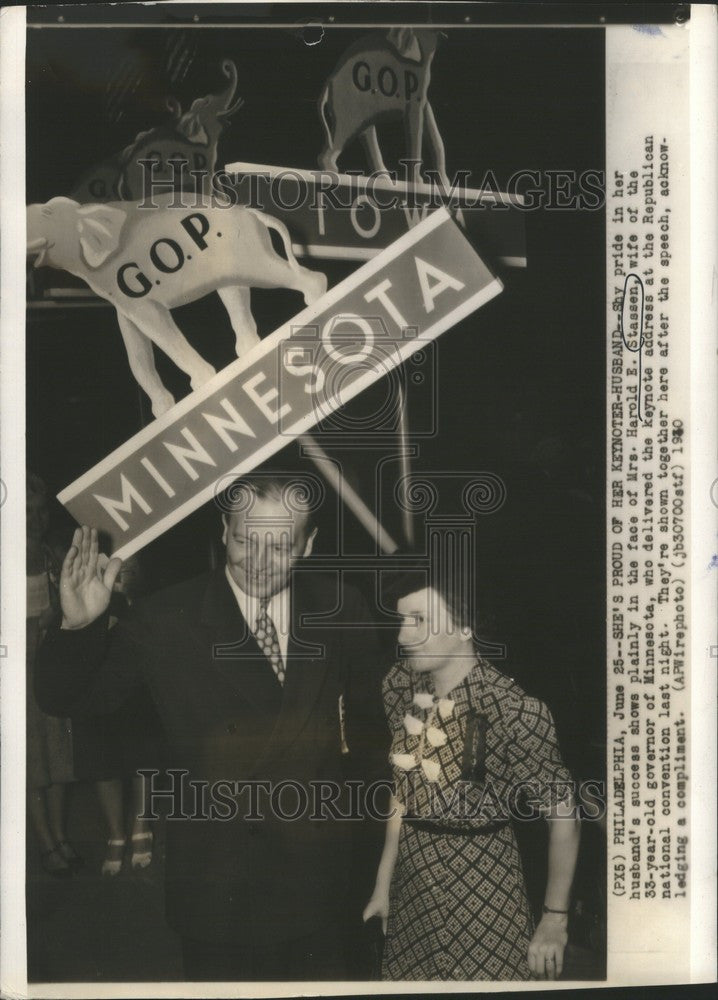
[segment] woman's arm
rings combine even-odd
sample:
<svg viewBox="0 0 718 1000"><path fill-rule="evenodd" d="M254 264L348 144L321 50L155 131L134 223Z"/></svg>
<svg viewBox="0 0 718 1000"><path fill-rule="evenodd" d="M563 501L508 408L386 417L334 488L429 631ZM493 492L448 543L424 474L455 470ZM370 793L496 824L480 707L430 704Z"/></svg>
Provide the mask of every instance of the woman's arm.
<svg viewBox="0 0 718 1000"><path fill-rule="evenodd" d="M392 795L390 817L387 821L384 847L378 868L375 886L372 896L363 913L364 922L375 916L382 917L382 930L386 933L389 908L389 891L398 853L399 839L404 809L403 805Z"/></svg>
<svg viewBox="0 0 718 1000"><path fill-rule="evenodd" d="M528 957L530 971L539 978L553 980L562 973L565 947L568 939L567 930L570 895L576 864L580 839L580 825L573 802L566 802L555 807L549 817L548 874L544 905L545 912L537 927L529 946Z"/></svg>

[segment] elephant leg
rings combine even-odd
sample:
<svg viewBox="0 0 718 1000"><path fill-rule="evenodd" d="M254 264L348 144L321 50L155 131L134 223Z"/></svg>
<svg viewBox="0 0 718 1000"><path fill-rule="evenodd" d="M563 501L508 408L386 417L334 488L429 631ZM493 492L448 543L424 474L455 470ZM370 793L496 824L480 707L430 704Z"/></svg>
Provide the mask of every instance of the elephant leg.
<svg viewBox="0 0 718 1000"><path fill-rule="evenodd" d="M306 305L310 305L326 293L327 286L327 278L322 272L310 270L299 265L295 269L280 257L275 257L263 273L262 287L288 288L300 292L305 300Z"/></svg>
<svg viewBox="0 0 718 1000"><path fill-rule="evenodd" d="M326 143L318 158L319 168L326 171L338 172L338 160L350 138L352 138L354 133L343 128L341 122L335 124L333 135L327 127Z"/></svg>
<svg viewBox="0 0 718 1000"><path fill-rule="evenodd" d="M334 140L333 132L333 128L326 111L331 107L332 102L329 93L329 88L325 88L319 103L319 115L325 130L325 145L318 157L318 164L321 170L336 172L338 155L341 151L337 146ZM332 109L332 118L334 117Z"/></svg>
<svg viewBox="0 0 718 1000"><path fill-rule="evenodd" d="M408 108L405 118L405 133L407 156L413 171L413 176L407 179L412 183L421 183L421 174L423 127L423 116L421 104L416 102Z"/></svg>
<svg viewBox="0 0 718 1000"><path fill-rule="evenodd" d="M287 287L294 287L301 292L304 298L306 305L310 305L323 296L327 290L327 280L326 275L322 272L310 270L299 265L299 277L295 276L295 284Z"/></svg>
<svg viewBox="0 0 718 1000"><path fill-rule="evenodd" d="M449 189L449 180L446 171L446 165L445 146L437 125L431 104L427 101L425 106L424 119L426 127L427 138L432 147L433 156L436 169L438 175L447 192Z"/></svg>
<svg viewBox="0 0 718 1000"><path fill-rule="evenodd" d="M318 157L318 165L321 170L329 172L338 172L338 156L342 150L328 144L321 152Z"/></svg>
<svg viewBox="0 0 718 1000"><path fill-rule="evenodd" d="M146 302L135 308L130 317L143 333L154 343L183 371L189 376L192 389L198 388L216 374L215 369L192 348L173 319L168 309L156 303Z"/></svg>
<svg viewBox="0 0 718 1000"><path fill-rule="evenodd" d="M449 180L446 169L446 163L445 146L437 125L431 104L427 100L425 108L425 121L427 138L431 146L437 173L444 189L444 194L448 196L450 189ZM464 219L462 211L458 209L456 213L457 221L464 226Z"/></svg>
<svg viewBox="0 0 718 1000"><path fill-rule="evenodd" d="M260 341L250 306L250 289L243 286L229 286L218 289L218 293L228 313L236 338L236 354L239 358L248 351Z"/></svg>
<svg viewBox="0 0 718 1000"><path fill-rule="evenodd" d="M156 370L155 361L151 342L128 317L118 313L118 321L125 346L131 371L137 383L150 399L153 416L159 417L174 405L175 400L171 393L164 387Z"/></svg>
<svg viewBox="0 0 718 1000"><path fill-rule="evenodd" d="M388 173L379 144L376 126L370 126L361 133L361 140L364 147L370 164L375 173Z"/></svg>

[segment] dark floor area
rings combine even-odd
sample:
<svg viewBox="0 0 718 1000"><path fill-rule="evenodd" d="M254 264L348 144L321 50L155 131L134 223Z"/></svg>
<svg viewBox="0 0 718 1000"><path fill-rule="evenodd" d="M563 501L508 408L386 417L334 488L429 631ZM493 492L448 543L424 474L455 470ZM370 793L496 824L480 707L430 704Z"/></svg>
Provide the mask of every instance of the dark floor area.
<svg viewBox="0 0 718 1000"><path fill-rule="evenodd" d="M100 875L106 837L94 787L88 783L79 783L70 787L68 798L68 836L86 863L70 879L57 879L42 871L34 836L28 831L27 860L28 947L28 982L84 981L90 982L182 980L183 976L178 940L164 921L164 820L154 823L155 845L152 864L146 869L133 871L127 858L120 875L106 878Z"/></svg>
<svg viewBox="0 0 718 1000"><path fill-rule="evenodd" d="M155 825L155 846L152 865L142 871L131 871L128 857L121 873L113 878L100 876L106 837L93 784L79 783L70 787L68 798L68 835L86 863L70 879L55 879L42 870L35 839L29 830L27 849L28 956L28 982L92 982L175 981L183 979L179 941L165 923L163 898L165 821L161 818ZM604 963L598 952L573 944L567 949L563 979L596 980L604 978Z"/></svg>

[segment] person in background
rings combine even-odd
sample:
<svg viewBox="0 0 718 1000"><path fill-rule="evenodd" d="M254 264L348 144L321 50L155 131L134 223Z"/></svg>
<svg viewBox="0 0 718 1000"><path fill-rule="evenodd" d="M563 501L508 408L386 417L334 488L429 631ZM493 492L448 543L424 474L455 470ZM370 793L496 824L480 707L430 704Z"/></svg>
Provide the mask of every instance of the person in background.
<svg viewBox="0 0 718 1000"><path fill-rule="evenodd" d="M439 581L418 588L414 585L398 599L400 659L390 670L383 683L384 704L393 737L391 757L395 780L394 813L387 823L385 847L378 870L374 892L364 912L364 919L381 918L386 934L382 977L387 980L501 980L554 979L561 974L566 943L569 899L581 835L572 798L572 780L561 759L550 711L476 654L471 619L456 592ZM542 919L534 930L517 844L511 822L512 814L528 818L523 792L528 792L533 807L549 821L548 875Z"/></svg>
<svg viewBox="0 0 718 1000"><path fill-rule="evenodd" d="M146 812L147 786L138 769L156 768L161 761L160 723L145 688L140 688L129 701L112 713L72 720L74 772L77 780L95 782L98 799L109 836L101 869L103 875L112 877L119 874L124 864L127 845L127 834L125 802L127 792L131 821L130 844L130 864L133 871L151 865L153 853L153 833L148 819L141 818ZM109 607L108 628L112 629L125 616L144 588L139 557L133 556L124 561L114 585ZM59 607L60 567L72 540L73 529L62 529L49 532L48 541L58 570L51 577Z"/></svg>
<svg viewBox="0 0 718 1000"><path fill-rule="evenodd" d="M105 741L113 743L118 760L117 777L97 781L98 795L110 833L102 871L103 875L114 876L121 870L126 846L125 813L124 807L125 787L129 782L129 816L131 820L130 845L130 865L133 870L146 868L152 863L154 835L148 819L144 818L148 801L148 786L137 770L157 767L161 757L159 742L161 725L146 688L141 687L125 705L110 717L111 724L105 732ZM125 560L116 578L110 603L108 628L112 629L128 613L134 602L142 593L142 573L139 558L135 555ZM108 748L107 753L112 754L112 748Z"/></svg>
<svg viewBox="0 0 718 1000"><path fill-rule="evenodd" d="M42 868L49 874L58 878L68 877L84 862L67 837L65 823L65 792L67 784L74 781L72 727L69 718L57 718L41 712L34 695L34 678L37 650L46 631L59 611L59 607L53 607L49 580L53 567L52 554L45 543L49 520L46 486L39 476L28 471L26 486L26 575L27 579L26 648L27 683L26 716L27 803L30 821L40 847Z"/></svg>

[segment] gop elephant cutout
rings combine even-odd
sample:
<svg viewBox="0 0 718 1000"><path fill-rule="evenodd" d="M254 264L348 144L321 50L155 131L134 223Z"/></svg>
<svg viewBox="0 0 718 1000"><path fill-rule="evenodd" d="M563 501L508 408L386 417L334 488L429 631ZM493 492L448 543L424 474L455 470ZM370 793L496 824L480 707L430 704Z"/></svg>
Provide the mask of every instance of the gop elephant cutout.
<svg viewBox="0 0 718 1000"><path fill-rule="evenodd" d="M376 125L386 121L403 121L405 136L405 155L414 165L414 182L420 181L423 143L425 136L432 149L435 170L446 190L449 186L445 160L445 149L428 95L432 63L441 33L436 30L392 27L384 34L366 35L348 48L331 74L319 100L319 113L326 132L326 142L318 160L321 170L337 171L339 158L348 144L357 137L363 143L372 171L386 173L387 169L379 143Z"/></svg>
<svg viewBox="0 0 718 1000"><path fill-rule="evenodd" d="M162 383L155 366L152 343L162 350L189 378L195 390L215 374L215 369L188 343L169 311L217 291L228 313L235 334L238 357L260 342L250 307L250 288L289 288L300 292L308 306L327 291L325 274L302 267L295 258L287 228L277 220L248 207L203 207L191 210L171 208L172 195L154 197L158 208L145 211L130 202L82 206L70 199L60 196L43 205L30 205L27 210L27 253L37 255L35 266L43 265L67 271L81 279L99 296L114 304L133 376L150 399L154 416L159 417L176 402ZM279 233L286 259L271 244L270 229Z"/></svg>
<svg viewBox="0 0 718 1000"><path fill-rule="evenodd" d="M222 74L229 82L220 93L196 98L184 113L180 104L173 96L166 100L171 119L138 134L133 141L119 153L99 163L83 176L70 196L79 203L94 203L117 200L140 201L148 192L149 183L160 184L176 183L176 188L205 189L216 167L219 139L231 119L243 105L243 98L236 96L238 77L236 65L226 58L221 65ZM200 172L203 184L197 184L191 171ZM185 161L186 167L183 171L172 162Z"/></svg>

